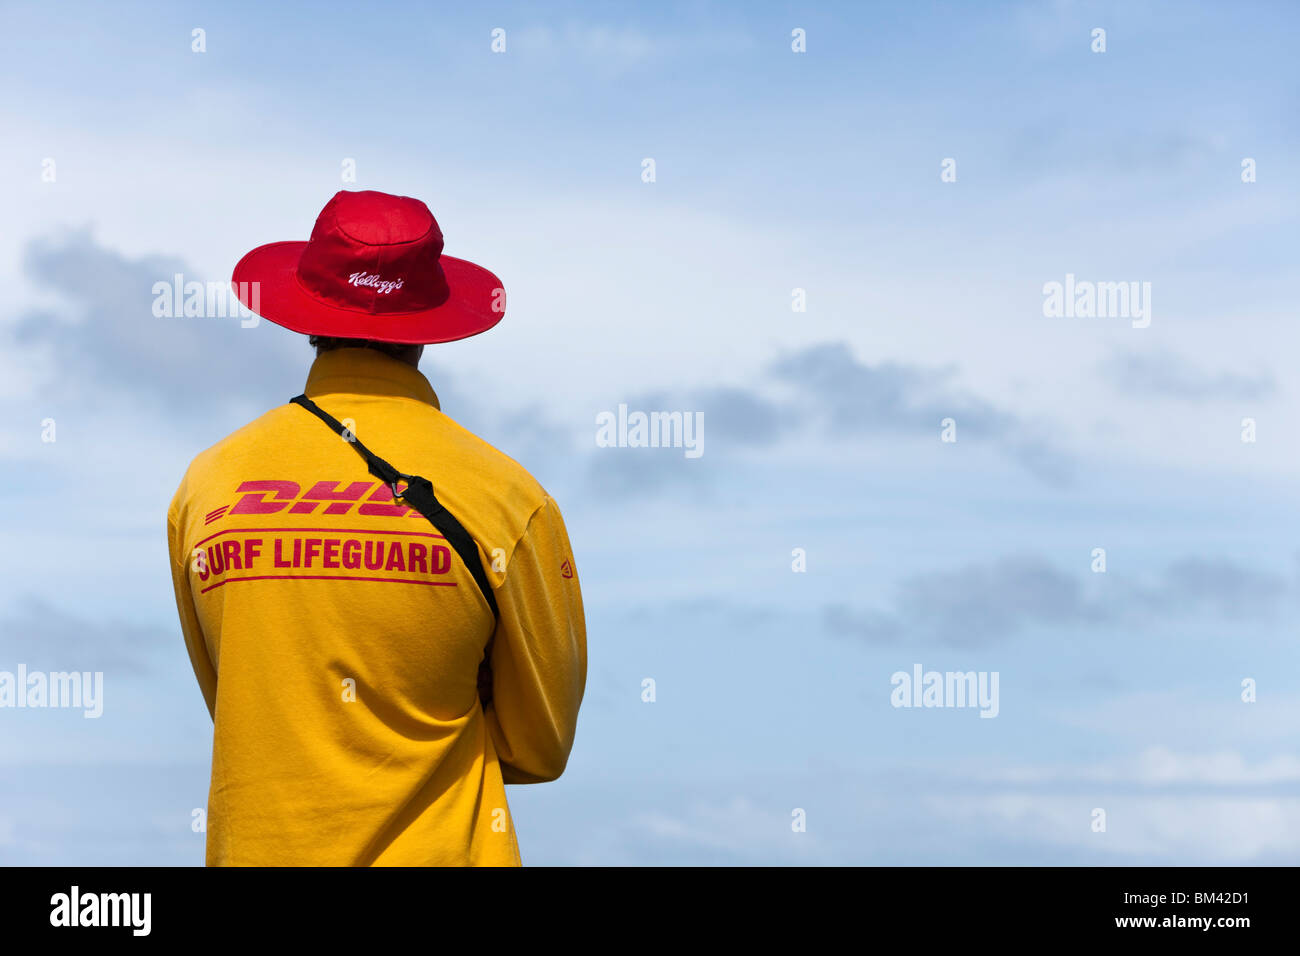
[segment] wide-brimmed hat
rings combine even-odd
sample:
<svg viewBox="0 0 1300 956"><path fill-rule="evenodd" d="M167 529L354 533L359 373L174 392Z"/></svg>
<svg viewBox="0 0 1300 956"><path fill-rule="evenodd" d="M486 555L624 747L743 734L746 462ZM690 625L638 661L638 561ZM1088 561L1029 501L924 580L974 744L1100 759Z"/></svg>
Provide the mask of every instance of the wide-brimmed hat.
<svg viewBox="0 0 1300 956"><path fill-rule="evenodd" d="M410 344L428 344L451 341L478 334L499 323L505 312L505 291L496 275L471 262L443 255L444 236L427 205L416 199L372 191L339 191L320 212L309 240L276 242L254 248L236 264L231 282L238 299L255 313L290 330L306 334Z"/></svg>

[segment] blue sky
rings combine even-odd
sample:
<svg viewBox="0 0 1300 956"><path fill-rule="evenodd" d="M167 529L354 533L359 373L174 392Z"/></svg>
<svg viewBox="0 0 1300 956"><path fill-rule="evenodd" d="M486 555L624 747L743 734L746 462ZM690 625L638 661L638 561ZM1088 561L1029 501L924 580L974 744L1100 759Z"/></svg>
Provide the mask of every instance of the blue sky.
<svg viewBox="0 0 1300 956"><path fill-rule="evenodd" d="M191 457L300 388L311 358L305 340L266 323L153 317L151 285L175 274L220 282L253 245L305 236L335 190L373 188L426 200L455 254L493 268L510 290L509 315L491 334L426 350L422 366L450 414L525 464L562 505L581 571L589 621L589 685L570 767L560 782L510 793L527 864L743 863L1036 864L1294 863L1300 855L1297 478L1295 278L1300 80L1291 48L1299 17L1287 4L617 4L335 5L7 3L0 52L1 337L0 666L105 671L105 716L0 709L0 863L202 863L189 814L205 804L211 727L181 644L166 566L164 508ZM596 447L595 416L618 407L703 411L706 452ZM891 707L891 675L913 668L999 673L999 713ZM1069 276L1150 284L1151 318L1045 318L1043 285ZM806 30L807 53L791 52L792 29ZM945 417L957 421L957 442L939 440ZM506 30L506 52L490 52L492 29ZM1092 572L1093 548L1106 548L1106 573ZM807 811L807 832L791 832L793 809Z"/></svg>

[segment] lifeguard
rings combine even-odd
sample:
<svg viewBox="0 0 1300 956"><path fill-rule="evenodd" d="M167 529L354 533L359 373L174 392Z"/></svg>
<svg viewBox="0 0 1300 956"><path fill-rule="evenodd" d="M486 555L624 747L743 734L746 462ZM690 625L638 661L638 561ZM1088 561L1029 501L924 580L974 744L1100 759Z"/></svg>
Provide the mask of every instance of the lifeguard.
<svg viewBox="0 0 1300 956"><path fill-rule="evenodd" d="M310 336L317 353L302 395L262 416L194 458L171 503L167 520L172 577L185 645L214 724L206 856L209 865L518 865L521 861L504 787L553 780L565 770L587 675L585 624L576 566L559 507L519 464L448 418L418 364L424 345L478 334L500 321L505 299L499 278L475 264L442 255L443 234L427 207L417 200L373 192L339 192L321 212L309 241L273 243L253 250L235 267L234 286L260 290L260 316Z"/></svg>

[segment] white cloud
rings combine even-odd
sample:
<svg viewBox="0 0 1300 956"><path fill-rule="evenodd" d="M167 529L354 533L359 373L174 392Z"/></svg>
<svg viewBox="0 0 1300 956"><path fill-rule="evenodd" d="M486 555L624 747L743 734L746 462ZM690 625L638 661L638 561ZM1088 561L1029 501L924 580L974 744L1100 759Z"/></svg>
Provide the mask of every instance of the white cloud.
<svg viewBox="0 0 1300 956"><path fill-rule="evenodd" d="M1103 792L1087 797L1008 792L983 796L932 796L922 802L948 825L977 829L987 837L1022 844L1048 844L1072 851L1094 851L1123 858L1123 862L1172 862L1206 864L1238 864L1290 857L1300 850L1300 798L1177 796L1117 796ZM1106 832L1092 831L1093 808L1106 810Z"/></svg>
<svg viewBox="0 0 1300 956"><path fill-rule="evenodd" d="M1162 747L1151 747L1134 757L1082 764L1063 764L995 769L983 774L985 780L1007 783L1060 783L1064 782L1129 783L1150 786L1177 784L1198 784L1230 786L1251 786L1300 781L1300 758L1290 754L1281 754L1252 763L1239 753L1230 751L1207 753L1178 753Z"/></svg>

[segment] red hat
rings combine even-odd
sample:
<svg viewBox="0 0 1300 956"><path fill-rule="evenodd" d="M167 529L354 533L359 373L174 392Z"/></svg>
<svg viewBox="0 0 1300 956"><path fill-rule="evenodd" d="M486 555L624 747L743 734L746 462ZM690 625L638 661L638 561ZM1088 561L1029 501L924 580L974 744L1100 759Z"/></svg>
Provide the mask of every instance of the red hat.
<svg viewBox="0 0 1300 956"><path fill-rule="evenodd" d="M505 312L505 292L496 275L471 262L443 255L443 234L426 204L416 199L371 191L339 191L318 215L310 240L277 242L253 249L236 264L231 282L237 297L255 313L288 329L306 334L410 344L427 344L451 341L478 334L499 323Z"/></svg>

